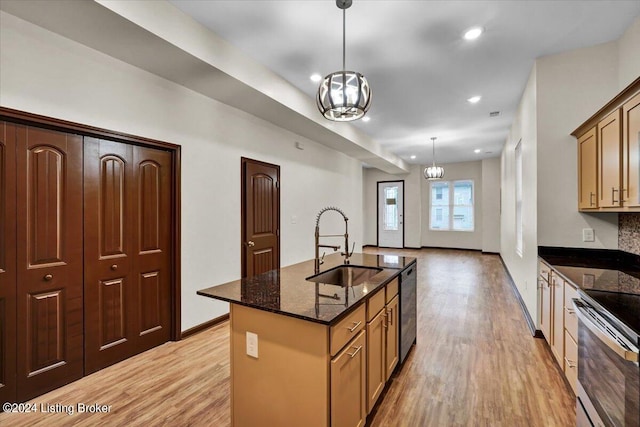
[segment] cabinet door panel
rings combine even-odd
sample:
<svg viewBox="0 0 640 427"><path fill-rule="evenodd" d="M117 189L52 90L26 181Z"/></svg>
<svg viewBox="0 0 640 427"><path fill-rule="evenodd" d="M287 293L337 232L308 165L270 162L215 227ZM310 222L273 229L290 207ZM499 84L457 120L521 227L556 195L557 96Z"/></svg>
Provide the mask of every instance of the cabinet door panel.
<svg viewBox="0 0 640 427"><path fill-rule="evenodd" d="M635 207L640 207L640 94L635 96L623 106L623 163L624 167L623 174L624 206Z"/></svg>
<svg viewBox="0 0 640 427"><path fill-rule="evenodd" d="M331 427L357 427L364 426L366 421L366 355L367 351L366 346L365 331L361 331L347 346L344 350L337 355L331 362Z"/></svg>
<svg viewBox="0 0 640 427"><path fill-rule="evenodd" d="M367 325L367 413L370 413L373 408L383 389L386 382L386 365L385 361L386 343L386 312L383 308Z"/></svg>
<svg viewBox="0 0 640 427"><path fill-rule="evenodd" d="M16 129L15 125L0 121L0 402L16 402L16 233L16 220L15 165Z"/></svg>
<svg viewBox="0 0 640 427"><path fill-rule="evenodd" d="M552 290L553 294L552 299L552 319L551 346L552 352L560 366L563 366L564 352L564 281L554 273L552 273Z"/></svg>
<svg viewBox="0 0 640 427"><path fill-rule="evenodd" d="M597 180L597 146L596 129L595 127L578 139L578 145L579 161L578 165L579 179L579 209L594 209L598 207Z"/></svg>
<svg viewBox="0 0 640 427"><path fill-rule="evenodd" d="M386 375L385 379L389 379L399 361L399 314L398 309L399 305L398 303L399 299L397 295L386 306L387 317L386 340L386 353L385 357L386 367Z"/></svg>
<svg viewBox="0 0 640 427"><path fill-rule="evenodd" d="M18 359L18 376L17 399L25 400L53 389L81 377L83 373L83 317L82 302L83 296L82 273L82 143L81 136L17 125L17 269L18 295L17 314L19 329L17 344L18 352L25 356Z"/></svg>
<svg viewBox="0 0 640 427"><path fill-rule="evenodd" d="M598 143L599 147L598 158L599 166L598 170L599 176L599 207L617 207L621 206L621 167L622 163L621 148L621 143L620 110L617 110L598 123Z"/></svg>
<svg viewBox="0 0 640 427"><path fill-rule="evenodd" d="M539 285L541 296L541 311L540 328L543 334L545 339L550 346L552 345L551 336L551 324L552 312L551 301L552 295L551 288L549 282L539 277Z"/></svg>

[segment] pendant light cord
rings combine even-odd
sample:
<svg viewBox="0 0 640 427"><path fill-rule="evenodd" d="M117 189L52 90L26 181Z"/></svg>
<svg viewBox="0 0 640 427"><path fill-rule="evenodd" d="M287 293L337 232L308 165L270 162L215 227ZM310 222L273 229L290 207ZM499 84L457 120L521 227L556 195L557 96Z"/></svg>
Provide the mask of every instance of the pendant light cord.
<svg viewBox="0 0 640 427"><path fill-rule="evenodd" d="M432 166L435 167L435 138L432 137L431 139L432 141Z"/></svg>
<svg viewBox="0 0 640 427"><path fill-rule="evenodd" d="M343 9L343 68L342 66L343 71L346 71L346 20L346 9Z"/></svg>

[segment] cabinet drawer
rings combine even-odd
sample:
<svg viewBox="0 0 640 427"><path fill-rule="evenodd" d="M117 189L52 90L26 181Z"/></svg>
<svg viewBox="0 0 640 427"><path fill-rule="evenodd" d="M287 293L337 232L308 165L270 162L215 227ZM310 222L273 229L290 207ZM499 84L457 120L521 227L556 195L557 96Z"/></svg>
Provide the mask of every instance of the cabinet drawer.
<svg viewBox="0 0 640 427"><path fill-rule="evenodd" d="M566 331L570 334L572 338L576 341L578 336L577 334L578 324L577 315L575 314L572 302L572 299L579 298L578 292L572 285L565 281L564 288L564 323Z"/></svg>
<svg viewBox="0 0 640 427"><path fill-rule="evenodd" d="M384 308L385 302L385 290L380 288L367 302L367 316L366 320L369 322Z"/></svg>
<svg viewBox="0 0 640 427"><path fill-rule="evenodd" d="M363 304L355 310L337 324L331 327L330 332L330 345L331 355L333 356L341 349L365 327L366 315L366 304Z"/></svg>
<svg viewBox="0 0 640 427"><path fill-rule="evenodd" d="M564 370L565 375L571 386L575 394L577 394L577 390L578 362L577 364L578 356L578 348L576 342L565 329L565 347Z"/></svg>
<svg viewBox="0 0 640 427"><path fill-rule="evenodd" d="M390 302L398 293L399 280L397 277L394 279L386 285L386 303Z"/></svg>

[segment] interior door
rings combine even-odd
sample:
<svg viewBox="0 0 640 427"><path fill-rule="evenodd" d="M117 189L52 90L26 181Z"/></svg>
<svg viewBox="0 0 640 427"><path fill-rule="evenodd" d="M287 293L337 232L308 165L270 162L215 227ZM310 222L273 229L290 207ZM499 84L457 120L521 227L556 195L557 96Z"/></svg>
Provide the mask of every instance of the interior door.
<svg viewBox="0 0 640 427"><path fill-rule="evenodd" d="M83 374L83 270L82 247L83 243L82 208L82 141L81 136L24 126L16 126L17 158L17 322L19 326L17 338L18 360L17 400L23 401L80 378Z"/></svg>
<svg viewBox="0 0 640 427"><path fill-rule="evenodd" d="M242 170L242 277L251 277L280 267L280 238L279 234L280 214L279 176L280 172L279 166L244 158L241 159Z"/></svg>
<svg viewBox="0 0 640 427"><path fill-rule="evenodd" d="M397 248L404 248L404 206L403 208L404 199L403 195L404 181L395 181L391 182L378 182L378 246L382 247Z"/></svg>
<svg viewBox="0 0 640 427"><path fill-rule="evenodd" d="M170 248L172 224L171 211L171 154L161 150L145 148L117 142L85 137L85 173L84 180L85 202L84 216L85 224L85 308L86 312L85 369L88 374L168 341L170 337L171 315L171 281Z"/></svg>
<svg viewBox="0 0 640 427"><path fill-rule="evenodd" d="M0 402L16 402L16 233L16 222L15 163L16 129L15 125L0 121Z"/></svg>

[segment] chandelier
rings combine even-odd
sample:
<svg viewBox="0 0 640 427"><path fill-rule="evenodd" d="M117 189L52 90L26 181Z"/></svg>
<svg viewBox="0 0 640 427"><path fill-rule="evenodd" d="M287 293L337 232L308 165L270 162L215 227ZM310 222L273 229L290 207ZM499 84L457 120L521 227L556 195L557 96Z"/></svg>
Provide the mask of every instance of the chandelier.
<svg viewBox="0 0 640 427"><path fill-rule="evenodd" d="M367 80L361 73L353 71L347 71L345 66L346 60L346 9L352 5L352 0L336 0L337 7L343 11L343 56L342 71L334 72L326 76L320 85L316 99L318 108L326 119L334 121L353 121L362 118L370 108L371 100L371 89Z"/></svg>
<svg viewBox="0 0 640 427"><path fill-rule="evenodd" d="M436 166L435 161L435 143L436 137L431 137L432 143L432 166L425 168L423 172L424 177L428 180L438 180L444 178L444 168L440 166Z"/></svg>

